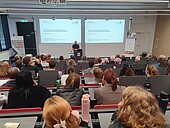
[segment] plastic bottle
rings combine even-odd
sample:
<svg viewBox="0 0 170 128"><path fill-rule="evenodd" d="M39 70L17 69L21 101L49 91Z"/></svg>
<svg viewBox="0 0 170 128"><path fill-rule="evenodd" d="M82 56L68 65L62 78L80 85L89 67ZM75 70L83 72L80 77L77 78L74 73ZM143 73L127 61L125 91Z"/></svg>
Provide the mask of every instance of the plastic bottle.
<svg viewBox="0 0 170 128"><path fill-rule="evenodd" d="M59 80L56 80L56 85L57 89L60 89L60 84Z"/></svg>
<svg viewBox="0 0 170 128"><path fill-rule="evenodd" d="M90 104L90 100L89 99L90 95L88 94L84 94L82 97L81 101L82 103L82 120L88 122L89 120L89 114Z"/></svg>

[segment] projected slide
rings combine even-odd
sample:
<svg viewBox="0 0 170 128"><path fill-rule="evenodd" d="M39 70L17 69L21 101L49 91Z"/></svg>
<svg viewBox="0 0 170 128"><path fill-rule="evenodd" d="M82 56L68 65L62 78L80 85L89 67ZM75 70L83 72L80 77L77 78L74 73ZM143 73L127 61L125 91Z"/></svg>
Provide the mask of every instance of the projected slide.
<svg viewBox="0 0 170 128"><path fill-rule="evenodd" d="M56 20L48 19L41 19L39 20L40 26L40 33L41 43L72 43L76 40L79 44L81 41L81 20L79 19L71 19L73 20L67 19L54 19Z"/></svg>
<svg viewBox="0 0 170 128"><path fill-rule="evenodd" d="M124 33L125 23L125 19L117 20L111 20L101 19L97 20L91 19L85 21L85 42L88 43L123 43L124 39Z"/></svg>

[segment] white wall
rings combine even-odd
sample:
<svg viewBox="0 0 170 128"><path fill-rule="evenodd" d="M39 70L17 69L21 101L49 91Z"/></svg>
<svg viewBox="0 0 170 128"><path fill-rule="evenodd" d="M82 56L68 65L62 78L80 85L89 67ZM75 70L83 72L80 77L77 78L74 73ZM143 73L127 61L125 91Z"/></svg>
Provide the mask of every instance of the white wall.
<svg viewBox="0 0 170 128"><path fill-rule="evenodd" d="M137 55L145 51L149 53L153 52L152 51L153 40L154 36L156 21L156 16L146 16L148 17L142 16L134 16L133 15L132 20L131 32L136 32L137 34L137 38L135 46L135 55ZM86 56L109 56L113 55L126 53L124 49L124 43L122 44L85 44L83 43L81 44L82 48L86 54ZM61 56L59 55L64 55L65 59L69 57L69 53L71 50L71 45L73 44L40 44L39 27L38 23L36 22L36 25L35 23L40 17L35 17L35 19L34 21L37 45L37 50L39 54L44 53L49 53L56 57ZM29 20L29 21L33 21L31 17L19 16L14 16L8 18L9 23L10 35L14 35L13 34L17 35L16 24L15 22L20 20L21 18L25 18ZM83 19L85 19L82 17L78 17ZM99 17L94 17L97 18Z"/></svg>
<svg viewBox="0 0 170 128"><path fill-rule="evenodd" d="M0 52L0 61L5 60L9 60L10 55L10 51L8 50L6 51Z"/></svg>

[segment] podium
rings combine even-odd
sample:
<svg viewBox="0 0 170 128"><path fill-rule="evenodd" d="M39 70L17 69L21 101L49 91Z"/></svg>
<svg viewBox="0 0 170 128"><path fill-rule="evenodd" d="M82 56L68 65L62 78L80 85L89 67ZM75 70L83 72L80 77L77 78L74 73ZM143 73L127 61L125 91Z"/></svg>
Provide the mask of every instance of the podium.
<svg viewBox="0 0 170 128"><path fill-rule="evenodd" d="M74 55L77 61L80 60L81 60L82 54L82 49L77 49L79 50L74 50Z"/></svg>

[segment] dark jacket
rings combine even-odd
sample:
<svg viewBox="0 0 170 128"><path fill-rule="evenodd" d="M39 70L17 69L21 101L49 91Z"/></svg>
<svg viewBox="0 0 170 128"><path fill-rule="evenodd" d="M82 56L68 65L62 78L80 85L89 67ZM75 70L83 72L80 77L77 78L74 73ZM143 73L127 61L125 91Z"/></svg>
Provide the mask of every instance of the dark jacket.
<svg viewBox="0 0 170 128"><path fill-rule="evenodd" d="M66 89L61 89L57 91L56 95L57 95L63 98L69 102L71 106L81 106L81 100L82 96L84 93L82 89L78 89L64 88Z"/></svg>
<svg viewBox="0 0 170 128"><path fill-rule="evenodd" d="M114 121L112 124L110 124L108 128L129 128L127 127L123 124L121 123L123 122L121 122L117 119L115 120Z"/></svg>
<svg viewBox="0 0 170 128"><path fill-rule="evenodd" d="M8 81L1 86L8 86L12 87L16 86L15 81L16 80L10 80Z"/></svg>
<svg viewBox="0 0 170 128"><path fill-rule="evenodd" d="M40 86L33 86L26 88L23 89L17 86L10 89L8 97L8 108L18 108L35 107L39 107L43 108L44 104L45 100L51 96L51 94L48 89L45 88Z"/></svg>
<svg viewBox="0 0 170 128"><path fill-rule="evenodd" d="M35 71L35 73L38 73L39 70L43 70L42 69L37 67L37 66L26 65L21 68L22 72L24 70Z"/></svg>

